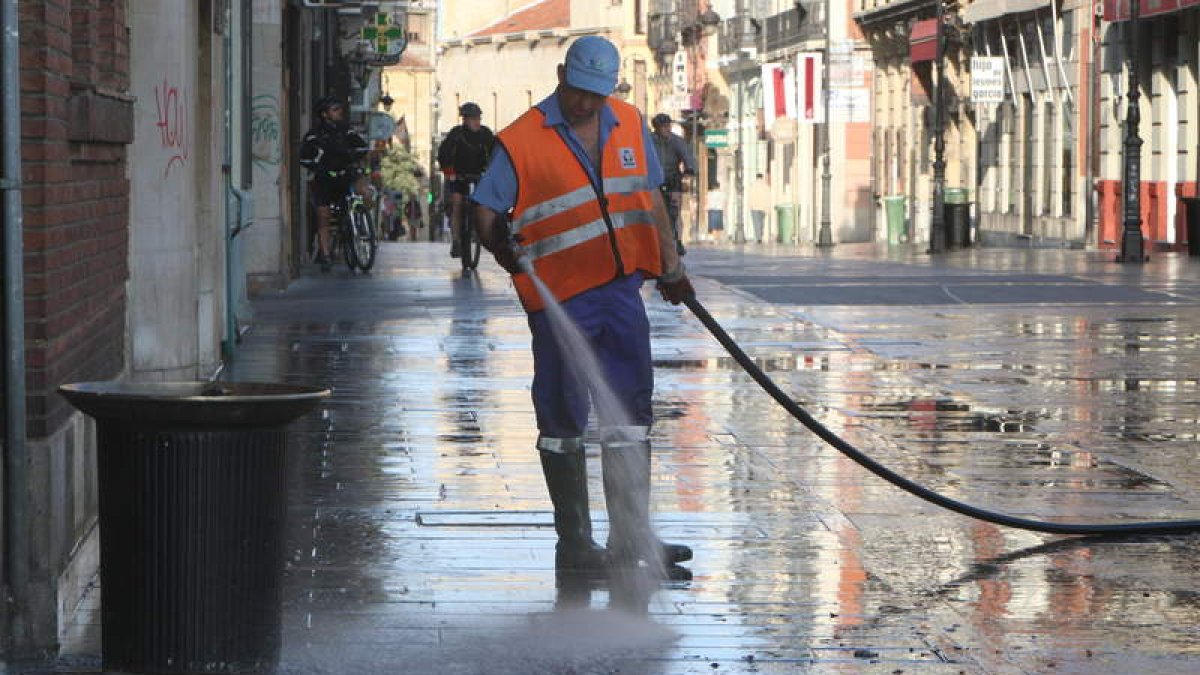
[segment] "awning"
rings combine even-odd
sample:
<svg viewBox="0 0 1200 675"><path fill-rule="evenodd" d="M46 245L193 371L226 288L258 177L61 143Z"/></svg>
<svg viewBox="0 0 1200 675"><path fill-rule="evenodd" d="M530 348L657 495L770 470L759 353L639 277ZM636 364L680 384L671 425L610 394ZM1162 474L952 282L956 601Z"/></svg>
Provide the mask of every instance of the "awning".
<svg viewBox="0 0 1200 675"><path fill-rule="evenodd" d="M1174 13L1192 7L1200 6L1200 0L1139 0L1139 17L1144 17ZM1106 21L1113 22L1125 21L1130 19L1130 12L1131 0L1104 0L1103 17Z"/></svg>
<svg viewBox="0 0 1200 675"><path fill-rule="evenodd" d="M937 56L937 18L917 21L913 24L910 34L910 59L912 63L917 63L935 60Z"/></svg>
<svg viewBox="0 0 1200 675"><path fill-rule="evenodd" d="M1051 0L975 0L962 12L962 20L967 23L976 23L996 19L1006 15L1033 11L1049 6ZM1107 3L1116 0L1106 0Z"/></svg>

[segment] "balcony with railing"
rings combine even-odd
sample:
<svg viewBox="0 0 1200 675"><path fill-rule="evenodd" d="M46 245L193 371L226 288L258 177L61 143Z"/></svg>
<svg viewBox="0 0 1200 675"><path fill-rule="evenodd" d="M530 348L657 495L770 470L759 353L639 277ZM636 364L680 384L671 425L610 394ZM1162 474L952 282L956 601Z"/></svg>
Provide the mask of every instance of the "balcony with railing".
<svg viewBox="0 0 1200 675"><path fill-rule="evenodd" d="M721 23L719 34L719 50L721 55L735 55L739 49L748 47L772 53L799 46L806 42L824 39L826 5L819 1L799 3L792 8L761 19L745 16L736 16Z"/></svg>
<svg viewBox="0 0 1200 675"><path fill-rule="evenodd" d="M765 21L766 37L765 48L769 53L790 48L805 42L824 39L825 33L827 4L823 2L804 2L789 10L781 12L769 17Z"/></svg>

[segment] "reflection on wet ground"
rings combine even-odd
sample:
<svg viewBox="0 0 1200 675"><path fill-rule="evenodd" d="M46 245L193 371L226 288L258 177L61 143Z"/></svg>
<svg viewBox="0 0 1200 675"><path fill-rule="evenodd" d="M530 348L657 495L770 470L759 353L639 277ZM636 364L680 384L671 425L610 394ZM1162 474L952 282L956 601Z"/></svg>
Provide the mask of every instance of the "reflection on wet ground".
<svg viewBox="0 0 1200 675"><path fill-rule="evenodd" d="M388 244L370 278L341 273L301 278L287 292L256 300L256 317L229 375L232 379L319 383L335 388L330 404L295 427L285 615L284 673L884 673L1185 672L1200 669L1197 537L1065 541L967 520L898 492L826 447L774 405L683 309L649 299L657 369L653 507L661 536L696 548L692 579L648 584L636 577L578 583L554 576L552 519L534 446L528 329L508 282L489 261L477 276L463 278L440 245ZM764 369L826 425L908 477L962 501L1031 518L1098 522L1200 517L1200 464L1196 457L1200 267L1159 255L1145 267L1115 266L1090 251L969 251L938 262L897 251L841 246L820 256L762 247L752 254L695 247L689 254L701 300ZM601 541L605 528L597 451L591 465L593 511Z"/></svg>

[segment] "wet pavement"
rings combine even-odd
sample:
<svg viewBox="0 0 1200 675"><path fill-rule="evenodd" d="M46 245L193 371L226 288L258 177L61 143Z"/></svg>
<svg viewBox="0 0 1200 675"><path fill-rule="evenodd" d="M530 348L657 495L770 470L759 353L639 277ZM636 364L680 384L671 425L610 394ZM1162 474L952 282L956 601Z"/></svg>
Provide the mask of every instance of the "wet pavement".
<svg viewBox="0 0 1200 675"><path fill-rule="evenodd" d="M694 547L693 578L647 587L636 579L555 583L552 520L536 451L528 329L507 277L490 261L465 278L439 244L386 243L370 276L309 270L285 292L262 296L227 379L328 385L335 391L326 407L294 425L282 673L953 673L1176 673L1200 671L1200 536L1079 540L1007 529L951 514L898 491L825 446L762 393L688 311L649 296L656 364L653 505L659 535ZM1115 265L1110 252L1006 249L956 252L934 260L918 251L842 245L828 251L763 246L697 247L686 256L702 302L780 386L831 428L893 469L954 499L1028 518L1077 523L1200 518L1200 259L1157 253L1147 265ZM73 629L65 653L84 666L99 652L94 598ZM597 445L591 444L591 491L599 541L606 531Z"/></svg>

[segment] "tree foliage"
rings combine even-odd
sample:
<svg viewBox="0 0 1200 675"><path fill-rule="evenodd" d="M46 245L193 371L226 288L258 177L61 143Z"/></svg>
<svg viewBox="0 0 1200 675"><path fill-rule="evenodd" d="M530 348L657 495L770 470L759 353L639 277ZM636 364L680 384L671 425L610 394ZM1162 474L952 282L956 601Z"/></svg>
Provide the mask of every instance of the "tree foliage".
<svg viewBox="0 0 1200 675"><path fill-rule="evenodd" d="M395 146L385 150L380 159L380 168L384 189L401 192L406 199L421 195L423 191L420 179L423 172L413 153L401 146Z"/></svg>

